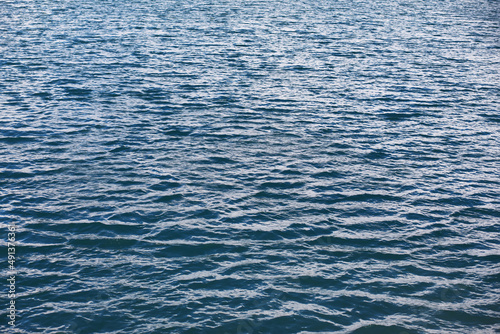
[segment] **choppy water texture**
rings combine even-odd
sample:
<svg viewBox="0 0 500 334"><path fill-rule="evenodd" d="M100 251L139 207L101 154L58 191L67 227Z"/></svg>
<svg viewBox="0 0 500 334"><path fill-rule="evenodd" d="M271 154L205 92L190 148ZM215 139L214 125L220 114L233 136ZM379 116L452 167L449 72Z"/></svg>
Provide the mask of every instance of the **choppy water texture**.
<svg viewBox="0 0 500 334"><path fill-rule="evenodd" d="M0 2L0 215L3 226L3 291L7 291L7 224L17 224L17 327L7 326L8 297L2 292L1 329L13 333L384 333L500 333L500 211L499 117L500 3L496 1L443 0L303 1L143 0L20 0Z"/></svg>

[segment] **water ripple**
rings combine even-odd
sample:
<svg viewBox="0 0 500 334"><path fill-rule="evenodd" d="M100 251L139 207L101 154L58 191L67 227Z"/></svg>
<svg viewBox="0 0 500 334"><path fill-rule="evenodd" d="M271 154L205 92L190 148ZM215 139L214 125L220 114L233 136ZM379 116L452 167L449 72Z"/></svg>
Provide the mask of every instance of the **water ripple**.
<svg viewBox="0 0 500 334"><path fill-rule="evenodd" d="M1 322L0 329L14 333L395 333L491 333L499 331L499 160L498 27L500 8L497 1L307 1L159 1L142 0L18 1L1 2L0 83L0 225L17 224L17 321L14 329Z"/></svg>

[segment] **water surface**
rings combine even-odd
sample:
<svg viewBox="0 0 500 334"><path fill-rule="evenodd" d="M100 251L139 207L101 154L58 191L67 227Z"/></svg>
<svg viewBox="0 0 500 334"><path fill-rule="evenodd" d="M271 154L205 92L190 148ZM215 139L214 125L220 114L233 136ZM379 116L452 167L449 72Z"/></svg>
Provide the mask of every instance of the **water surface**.
<svg viewBox="0 0 500 334"><path fill-rule="evenodd" d="M500 221L499 54L500 5L498 1L436 0L311 1L136 0L80 1L18 0L0 2L0 212L6 248L7 224L17 224L17 328L6 325L7 295L1 295L2 330L18 333L396 333L498 333L500 329Z"/></svg>

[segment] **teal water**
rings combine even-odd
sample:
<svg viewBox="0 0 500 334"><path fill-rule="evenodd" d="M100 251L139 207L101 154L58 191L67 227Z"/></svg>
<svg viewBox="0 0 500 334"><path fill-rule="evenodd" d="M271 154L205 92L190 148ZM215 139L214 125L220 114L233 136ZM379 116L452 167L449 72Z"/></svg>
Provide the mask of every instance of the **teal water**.
<svg viewBox="0 0 500 334"><path fill-rule="evenodd" d="M371 1L145 0L18 0L0 2L0 217L3 250L0 331L7 333L198 333L216 334L297 333L410 334L417 333L500 333L500 116L499 112L500 8L499 1L439 0L375 0ZM16 224L16 327L8 325L7 225Z"/></svg>

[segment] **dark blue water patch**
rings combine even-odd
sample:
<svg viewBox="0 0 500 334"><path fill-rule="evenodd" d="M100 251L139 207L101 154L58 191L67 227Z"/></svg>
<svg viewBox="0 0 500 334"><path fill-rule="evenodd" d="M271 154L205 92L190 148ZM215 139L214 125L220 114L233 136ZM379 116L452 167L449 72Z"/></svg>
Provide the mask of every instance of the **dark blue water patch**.
<svg viewBox="0 0 500 334"><path fill-rule="evenodd" d="M436 240L447 238L452 238L460 236L461 234L460 232L454 229L448 227L444 224L438 224L440 223L428 226L426 231L419 235L406 237L410 241Z"/></svg>
<svg viewBox="0 0 500 334"><path fill-rule="evenodd" d="M415 201L411 204L415 205L428 206L433 206L434 203L438 204L442 207L446 207L449 206L454 207L458 206L469 207L481 206L484 205L484 202L480 200L468 198L450 197L442 198L434 200L427 199L427 200L423 199Z"/></svg>
<svg viewBox="0 0 500 334"><path fill-rule="evenodd" d="M162 249L156 252L155 256L162 257L186 257L207 256L232 253L243 253L249 249L243 246L233 245L229 245L214 243L202 243L200 244L172 244L163 246ZM249 266L250 269L252 266Z"/></svg>
<svg viewBox="0 0 500 334"><path fill-rule="evenodd" d="M117 213L113 213L108 210L108 214L106 218L107 220L112 221L138 224L140 225L144 223L154 223L159 221L164 218L164 216L168 217L170 212L164 212L146 213L142 212L128 211Z"/></svg>
<svg viewBox="0 0 500 334"><path fill-rule="evenodd" d="M409 214L404 214L405 219L415 221L420 221L437 222L443 219L440 217L433 216L428 214L418 213L407 213ZM447 225L442 225L442 227L445 227Z"/></svg>
<svg viewBox="0 0 500 334"><path fill-rule="evenodd" d="M39 140L37 137L23 136L10 136L8 137L0 137L0 141L1 143L12 144L22 144L26 143L35 142Z"/></svg>
<svg viewBox="0 0 500 334"><path fill-rule="evenodd" d="M349 333L352 334L417 334L421 332L412 330L405 327L393 325L394 326L380 325L373 325L369 325L363 326Z"/></svg>
<svg viewBox="0 0 500 334"><path fill-rule="evenodd" d="M313 203L330 205L333 204L341 202L345 197L348 197L341 194L324 194L321 196L317 196L312 198L308 196L309 197L300 197L296 199L300 202L305 202L313 204Z"/></svg>
<svg viewBox="0 0 500 334"><path fill-rule="evenodd" d="M135 235L139 235L143 233L142 227L136 225L124 224L113 224L98 222L88 221L86 222L68 222L46 223L29 223L27 227L37 230L58 233L66 232L70 235L77 235L83 233L100 236L110 237L128 235L128 236Z"/></svg>
<svg viewBox="0 0 500 334"><path fill-rule="evenodd" d="M55 233L51 233L49 229L49 231L43 231L36 233L26 233L18 237L21 242L29 244L32 243L39 246L34 247L32 246L26 246L20 247L22 252L27 252L32 251L29 253L44 252L49 252L54 245L59 249L67 240L65 236Z"/></svg>
<svg viewBox="0 0 500 334"><path fill-rule="evenodd" d="M365 155L365 158L368 159L372 160L377 159L386 159L390 157L390 153L386 152L385 152L382 150L375 150Z"/></svg>
<svg viewBox="0 0 500 334"><path fill-rule="evenodd" d="M164 181L157 183L150 186L148 188L155 191L167 191L171 189L174 189L182 187L182 184L177 182L167 181Z"/></svg>
<svg viewBox="0 0 500 334"><path fill-rule="evenodd" d="M489 273L491 274L485 275L484 282L488 284L491 284L496 285L500 278L500 273Z"/></svg>
<svg viewBox="0 0 500 334"><path fill-rule="evenodd" d="M260 189L289 189L303 188L305 186L305 182L277 182L267 181L269 182L264 182L259 184L258 187Z"/></svg>
<svg viewBox="0 0 500 334"><path fill-rule="evenodd" d="M360 194L358 195L346 196L342 198L341 202L366 202L370 203L391 202L402 202L403 198L401 197L388 195L376 194Z"/></svg>
<svg viewBox="0 0 500 334"><path fill-rule="evenodd" d="M451 214L452 217L460 218L463 217L474 218L478 218L486 216L494 217L496 218L500 217L500 210L493 209L489 208L479 207L471 207L469 208L465 208L457 211Z"/></svg>
<svg viewBox="0 0 500 334"><path fill-rule="evenodd" d="M268 191L258 191L251 196L257 199L268 199L291 200L294 196L287 194L282 193L277 190L272 192Z"/></svg>
<svg viewBox="0 0 500 334"><path fill-rule="evenodd" d="M387 247L402 248L402 249L406 248L406 241L402 240L381 240L374 238L359 238L353 237L347 238L336 236L334 234L330 236L322 236L313 240L308 242L308 244L315 245L334 245L355 247L366 248L370 247L376 249L378 247L383 248ZM359 253L355 254L359 256Z"/></svg>
<svg viewBox="0 0 500 334"><path fill-rule="evenodd" d="M170 203L170 202L182 200L184 197L185 196L181 193L176 193L178 194L163 195L154 200L154 202L163 203Z"/></svg>
<svg viewBox="0 0 500 334"><path fill-rule="evenodd" d="M445 252L448 251L457 253L461 255L460 257L454 256L447 256L445 263L447 268L454 269L462 269L466 270L470 267L476 266L480 261L476 261L468 256L463 256L460 251L465 248L465 249L472 249L474 245L468 245L464 248L464 245L455 245L447 247L434 247L436 252L443 251ZM442 260L436 260L434 261L429 261L429 265L434 265L439 266L444 264Z"/></svg>
<svg viewBox="0 0 500 334"><path fill-rule="evenodd" d="M451 321L455 321L465 326L476 326L481 327L487 325L493 325L498 323L500 317L483 314L479 314L476 312L469 312L457 311L445 310L447 311L437 312L436 317L437 319Z"/></svg>
<svg viewBox="0 0 500 334"><path fill-rule="evenodd" d="M64 90L66 95L75 97L79 97L83 99L88 97L90 94L91 96L92 90L90 89L73 87L65 87Z"/></svg>
<svg viewBox="0 0 500 334"><path fill-rule="evenodd" d="M238 163L238 162L229 158L224 157L212 156L208 156L206 160L205 159L201 160L197 160L193 161L199 164L205 164L209 165L218 164L234 164Z"/></svg>
<svg viewBox="0 0 500 334"><path fill-rule="evenodd" d="M272 333L272 328L280 328L284 331L312 331L321 332L330 330L340 330L341 326L332 325L332 321L315 321L315 325L308 325L311 319L317 318L315 317L300 316L296 317L283 315L271 320L266 319L263 317L256 316L246 319L237 319L227 323L213 330L207 330L207 333L229 332L252 333L260 333L265 334Z"/></svg>
<svg viewBox="0 0 500 334"><path fill-rule="evenodd" d="M482 114L479 115L489 122L498 123L500 123L500 116L496 114L493 114L486 113Z"/></svg>
<svg viewBox="0 0 500 334"><path fill-rule="evenodd" d="M126 95L133 97L136 97L150 102L160 100L164 100L168 98L168 93L163 90L159 88L149 88L151 89L147 89L140 91L132 91L126 92Z"/></svg>
<svg viewBox="0 0 500 334"><path fill-rule="evenodd" d="M114 148L109 151L111 153L122 153L131 152L135 151L135 149L129 146L125 145L120 145Z"/></svg>
<svg viewBox="0 0 500 334"><path fill-rule="evenodd" d="M290 168L288 169L287 167L287 169L276 171L279 173L283 175L287 175L288 176L292 175L297 176L302 176L304 173L300 170L298 170Z"/></svg>
<svg viewBox="0 0 500 334"><path fill-rule="evenodd" d="M87 249L98 249L102 250L109 249L114 249L118 248L123 250L132 249L143 246L141 242L135 239L113 238L87 238L82 237L78 238L72 238L65 243L69 246L75 247L82 250ZM80 234L84 232L79 232Z"/></svg>
<svg viewBox="0 0 500 334"><path fill-rule="evenodd" d="M349 262L354 261L356 262L361 261L378 261L382 262L391 263L399 261L411 261L413 258L407 254L401 253L395 253L390 250L383 250L385 249L379 250L375 247L364 250L359 250L355 253L350 254L344 259ZM413 245L409 244L405 249L412 249ZM383 275L388 275L384 271Z"/></svg>
<svg viewBox="0 0 500 334"><path fill-rule="evenodd" d="M421 264L417 262L413 265L409 265L405 262L393 265L393 269L401 273L404 273L408 275L413 275L420 278L429 278L434 280L436 277L440 277L444 279L448 279L453 277L458 278L466 278L470 275L464 272L457 273L456 271L444 272L440 271L442 267L431 267L425 264ZM413 254L414 258L419 258L421 253L423 257L426 253L419 250ZM447 267L445 263L443 263L443 267ZM435 252L432 253L435 255Z"/></svg>
<svg viewBox="0 0 500 334"><path fill-rule="evenodd" d="M260 212L253 214L248 214L239 216L231 217L225 217L218 215L214 215L210 218L216 219L222 223L229 224L247 225L248 226L254 225L257 222L272 222L278 219L282 219L286 216L283 214L269 212L263 208L267 208L271 209L276 206L271 203L262 203L261 206L264 210Z"/></svg>
<svg viewBox="0 0 500 334"><path fill-rule="evenodd" d="M154 234L154 240L164 241L175 240L184 240L201 241L205 241L211 239L217 240L222 239L228 235L226 231L213 230L208 231L204 228L184 228L180 225L168 228L164 228Z"/></svg>
<svg viewBox="0 0 500 334"><path fill-rule="evenodd" d="M0 173L0 180L4 181L15 179L22 179L31 178L35 176L36 175L35 173L18 171L6 170L1 172Z"/></svg>
<svg viewBox="0 0 500 334"><path fill-rule="evenodd" d="M163 133L166 134L164 135L175 137L182 137L190 135L193 131L193 129L185 128L177 128L175 129L169 130Z"/></svg>

